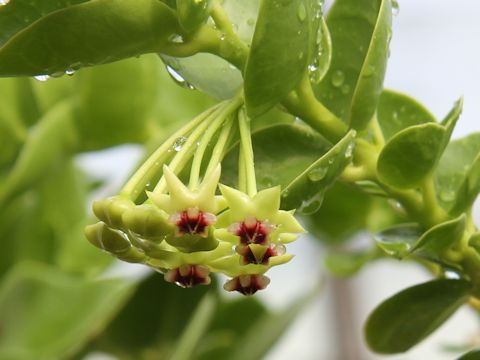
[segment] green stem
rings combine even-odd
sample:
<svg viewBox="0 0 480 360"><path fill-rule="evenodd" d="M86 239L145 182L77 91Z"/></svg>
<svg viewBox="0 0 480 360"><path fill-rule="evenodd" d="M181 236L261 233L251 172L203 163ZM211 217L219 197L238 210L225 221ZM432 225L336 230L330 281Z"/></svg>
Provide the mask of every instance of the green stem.
<svg viewBox="0 0 480 360"><path fill-rule="evenodd" d="M435 187L433 177L429 176L422 185L423 203L423 213L424 223L429 227L447 220L447 216L440 206L437 199Z"/></svg>
<svg viewBox="0 0 480 360"><path fill-rule="evenodd" d="M206 176L215 170L215 168L219 165L225 154L226 147L228 140L230 136L233 125L233 118L230 117L224 125L218 139L217 143L214 148L206 171L204 176Z"/></svg>
<svg viewBox="0 0 480 360"><path fill-rule="evenodd" d="M198 182L200 174L201 166L204 154L208 145L215 134L220 127L230 115L233 112L242 104L243 100L241 96L242 95L238 95L231 100L231 101L227 103L220 109L218 114L213 121L209 126L202 138L195 153L190 173L189 186L190 190L194 190L198 186Z"/></svg>
<svg viewBox="0 0 480 360"><path fill-rule="evenodd" d="M241 150L241 146L240 146L238 162L238 188L241 192L246 193L247 191L247 185L246 170L246 166L243 153Z"/></svg>
<svg viewBox="0 0 480 360"><path fill-rule="evenodd" d="M165 162L171 155L169 151L174 145L176 140L190 133L194 129L204 122L211 114L217 110L220 105L216 105L202 113L180 129L171 135L141 166L130 179L120 192L120 195L130 198L135 201L139 195L143 192L148 182L158 173L162 171L162 167Z"/></svg>
<svg viewBox="0 0 480 360"><path fill-rule="evenodd" d="M243 155L244 166L245 172L247 189L247 193L250 197L254 196L257 192L256 179L254 163L254 157L253 148L251 140L250 120L248 118L243 108L239 112L238 116L240 135L241 139L240 140L241 143L240 150Z"/></svg>

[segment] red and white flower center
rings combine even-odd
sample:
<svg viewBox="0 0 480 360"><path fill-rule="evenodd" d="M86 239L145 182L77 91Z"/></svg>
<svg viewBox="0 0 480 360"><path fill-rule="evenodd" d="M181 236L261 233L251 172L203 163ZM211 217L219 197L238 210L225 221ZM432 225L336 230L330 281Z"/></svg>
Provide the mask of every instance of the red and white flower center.
<svg viewBox="0 0 480 360"><path fill-rule="evenodd" d="M179 213L173 214L170 218L170 222L176 225L176 236L182 236L188 234L194 234L206 237L208 234L208 226L212 225L216 223L216 216L210 213L201 211L197 208L190 208L185 211Z"/></svg>
<svg viewBox="0 0 480 360"><path fill-rule="evenodd" d="M271 232L275 229L275 226L266 221L257 220L255 217L247 217L243 222L235 223L229 227L229 231L240 238L240 244L244 245L255 244L264 245L268 244L268 237Z"/></svg>

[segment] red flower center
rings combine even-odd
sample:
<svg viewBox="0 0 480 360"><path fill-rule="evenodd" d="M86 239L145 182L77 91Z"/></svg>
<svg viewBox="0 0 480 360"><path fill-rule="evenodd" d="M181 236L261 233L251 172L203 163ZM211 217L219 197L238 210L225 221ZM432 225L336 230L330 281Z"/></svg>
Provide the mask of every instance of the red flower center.
<svg viewBox="0 0 480 360"><path fill-rule="evenodd" d="M168 282L174 283L182 287L186 288L190 288L197 285L201 284L208 285L211 280L209 276L209 271L208 267L200 265L183 265L178 268L169 270L164 276L165 280Z"/></svg>
<svg viewBox="0 0 480 360"><path fill-rule="evenodd" d="M255 294L258 290L262 290L266 288L270 282L269 278L263 275L252 275L243 275L233 278L223 285L226 291L237 291L245 295L251 295Z"/></svg>
<svg viewBox="0 0 480 360"><path fill-rule="evenodd" d="M216 218L213 214L201 211L197 208L190 208L185 211L175 214L170 217L170 221L176 225L176 236L182 236L188 234L195 234L203 236L207 236L208 233L207 228L216 222Z"/></svg>
<svg viewBox="0 0 480 360"><path fill-rule="evenodd" d="M274 226L266 221L262 221L258 220L254 217L248 217L243 222L237 223L232 225L229 229L232 233L240 238L240 243L244 245L253 244L257 244L264 245L268 243L268 236L274 228Z"/></svg>

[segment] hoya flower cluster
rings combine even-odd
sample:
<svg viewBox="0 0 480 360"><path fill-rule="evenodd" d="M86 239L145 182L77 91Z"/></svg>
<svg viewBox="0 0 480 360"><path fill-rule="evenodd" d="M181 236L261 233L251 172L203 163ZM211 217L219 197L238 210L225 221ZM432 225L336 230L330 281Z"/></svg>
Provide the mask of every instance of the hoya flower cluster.
<svg viewBox="0 0 480 360"><path fill-rule="evenodd" d="M280 210L281 187L277 186L256 192L253 164L253 152L251 147L249 121L242 113L238 113L239 101L229 101L201 115L167 140L137 172L117 196L95 202L92 209L100 221L86 228L87 239L94 245L125 261L145 264L163 273L166 281L185 287L211 283L210 274L214 272L222 273L232 278L223 285L225 290L250 295L266 287L270 280L264 275L271 267L288 262L293 256L286 253L285 244L295 240L303 230L291 211ZM237 125L240 131L239 170L239 190L219 183L221 172L221 160ZM216 142L201 181L200 171L206 147L215 138ZM161 176L155 188L146 192L146 183L160 172ZM186 140L179 151L169 152L180 134ZM187 162L190 166L190 180L187 186L178 174L184 174ZM142 192L146 197L141 201Z"/></svg>

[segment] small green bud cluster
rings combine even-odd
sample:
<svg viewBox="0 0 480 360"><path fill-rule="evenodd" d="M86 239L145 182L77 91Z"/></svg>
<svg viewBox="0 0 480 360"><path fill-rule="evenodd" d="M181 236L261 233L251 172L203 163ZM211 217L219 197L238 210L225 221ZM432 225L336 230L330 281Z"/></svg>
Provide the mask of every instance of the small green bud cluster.
<svg viewBox="0 0 480 360"><path fill-rule="evenodd" d="M201 284L210 284L210 273L222 273L231 278L223 287L228 291L237 291L245 295L250 295L266 287L270 281L264 274L272 267L290 261L293 256L286 253L285 244L295 240L304 230L295 218L292 211L280 210L280 187L276 186L257 192L253 164L253 151L251 147L250 132L245 116L238 116L242 146L240 166L248 170L241 190L219 184L221 172L218 147L225 147L225 141L231 134L227 116L220 116L214 111L210 126L197 146L190 172L190 182L187 187L177 175L182 169L176 164L185 163L189 156L188 148L171 159L169 166L163 164L161 177L154 191L146 191L147 199L142 205L135 202L139 187L127 185L133 190L93 203L93 211L100 222L86 227L86 236L92 244L124 261L144 264L164 274L165 280L186 288ZM213 154L202 181L198 181L199 166L206 136L207 143L215 134L215 128L219 128L223 124ZM131 179L144 179L146 174L150 174L150 168L142 167ZM145 163L152 163L158 170L158 161L149 160ZM195 129L189 134L194 137Z"/></svg>

